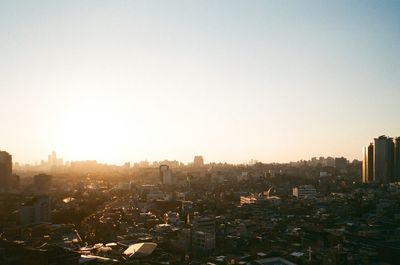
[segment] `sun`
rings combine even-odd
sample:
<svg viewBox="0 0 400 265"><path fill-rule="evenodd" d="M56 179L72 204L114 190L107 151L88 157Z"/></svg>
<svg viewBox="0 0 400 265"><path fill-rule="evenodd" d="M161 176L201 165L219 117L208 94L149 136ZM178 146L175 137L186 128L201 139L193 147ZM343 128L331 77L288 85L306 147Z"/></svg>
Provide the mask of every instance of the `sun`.
<svg viewBox="0 0 400 265"><path fill-rule="evenodd" d="M128 137L128 128L126 123L122 120L120 116L111 109L108 109L104 106L81 106L68 109L60 120L58 130L57 149L75 160L88 159L98 159L104 161L114 161L125 147L125 144Z"/></svg>

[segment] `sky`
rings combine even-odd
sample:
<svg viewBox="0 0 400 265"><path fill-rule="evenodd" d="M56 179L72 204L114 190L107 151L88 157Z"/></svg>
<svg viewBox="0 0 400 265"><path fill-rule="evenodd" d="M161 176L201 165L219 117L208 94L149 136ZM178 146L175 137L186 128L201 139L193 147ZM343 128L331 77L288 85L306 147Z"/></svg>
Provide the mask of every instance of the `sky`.
<svg viewBox="0 0 400 265"><path fill-rule="evenodd" d="M127 161L176 159L185 162L193 161L194 155L204 155L205 162L218 161L241 163L254 159L264 162L287 162L319 156L344 156L350 159L361 159L361 148L379 135L400 136L400 1L285 1L234 1L185 1L115 1L87 0L51 1L0 1L0 149L12 153L14 162L31 163L45 159L53 149L67 161L94 159L103 162L120 164Z"/></svg>

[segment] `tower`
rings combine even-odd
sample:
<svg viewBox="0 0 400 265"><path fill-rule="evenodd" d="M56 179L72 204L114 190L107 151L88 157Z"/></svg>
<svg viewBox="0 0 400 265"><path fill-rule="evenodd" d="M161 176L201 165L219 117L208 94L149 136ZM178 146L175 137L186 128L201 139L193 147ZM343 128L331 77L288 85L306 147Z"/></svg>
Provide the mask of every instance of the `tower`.
<svg viewBox="0 0 400 265"><path fill-rule="evenodd" d="M373 181L374 181L374 146L371 142L369 145L363 148L363 155L362 174L363 182L366 183Z"/></svg>
<svg viewBox="0 0 400 265"><path fill-rule="evenodd" d="M9 153L4 151L0 151L0 191L4 192L9 190L11 184L12 176L12 157Z"/></svg>
<svg viewBox="0 0 400 265"><path fill-rule="evenodd" d="M386 137L384 135L374 139L374 181L381 183L387 183L393 181L394 165L394 146L393 139Z"/></svg>
<svg viewBox="0 0 400 265"><path fill-rule="evenodd" d="M400 181L400 137L396 137L394 140L394 174L393 174L396 181Z"/></svg>

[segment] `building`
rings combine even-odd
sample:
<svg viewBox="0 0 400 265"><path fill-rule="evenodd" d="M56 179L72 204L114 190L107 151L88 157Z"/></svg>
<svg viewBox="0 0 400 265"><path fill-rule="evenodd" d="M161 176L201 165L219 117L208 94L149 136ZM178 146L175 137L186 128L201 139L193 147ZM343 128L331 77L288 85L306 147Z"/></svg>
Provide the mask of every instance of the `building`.
<svg viewBox="0 0 400 265"><path fill-rule="evenodd" d="M22 225L27 225L43 223L50 222L50 201L48 196L37 196L22 204L19 210L19 223Z"/></svg>
<svg viewBox="0 0 400 265"><path fill-rule="evenodd" d="M7 192L10 188L10 187L12 180L12 157L9 153L4 151L0 151L0 192Z"/></svg>
<svg viewBox="0 0 400 265"><path fill-rule="evenodd" d="M53 151L52 154L48 155L48 164L50 167L57 166L62 166L63 164L63 159L58 159L55 151Z"/></svg>
<svg viewBox="0 0 400 265"><path fill-rule="evenodd" d="M316 196L316 190L314 186L312 185L302 185L304 186L294 187L293 190L293 196L297 197L299 199L304 199L315 198Z"/></svg>
<svg viewBox="0 0 400 265"><path fill-rule="evenodd" d="M400 180L400 136L394 139L383 135L374 139L374 143L368 146L363 148L363 170L362 174L364 183L372 182L379 183L388 183Z"/></svg>
<svg viewBox="0 0 400 265"><path fill-rule="evenodd" d="M240 205L242 206L248 204L255 204L258 200L259 199L252 195L248 196L240 196Z"/></svg>
<svg viewBox="0 0 400 265"><path fill-rule="evenodd" d="M52 180L52 176L51 175L43 174L39 174L34 176L33 180L35 193L40 195L41 194L46 194L49 192L51 185Z"/></svg>
<svg viewBox="0 0 400 265"><path fill-rule="evenodd" d="M200 251L206 254L210 253L211 252L215 249L215 233L214 235L206 232L200 231L193 231L192 238L192 247L196 250Z"/></svg>
<svg viewBox="0 0 400 265"><path fill-rule="evenodd" d="M174 184L174 180L173 177L172 172L168 165L160 165L159 168L159 173L160 181L165 185L172 185Z"/></svg>
<svg viewBox="0 0 400 265"><path fill-rule="evenodd" d="M10 179L9 187L11 190L12 191L17 191L19 189L20 185L20 176L16 174L12 174L12 175Z"/></svg>
<svg viewBox="0 0 400 265"><path fill-rule="evenodd" d="M326 166L330 167L334 167L336 166L335 159L332 157L327 157L326 160Z"/></svg>
<svg viewBox="0 0 400 265"><path fill-rule="evenodd" d="M344 173L347 171L348 160L346 158L342 157L338 158L335 158L334 161L335 167L339 172Z"/></svg>
<svg viewBox="0 0 400 265"><path fill-rule="evenodd" d="M195 156L193 162L193 166L196 167L203 167L204 165L204 161L203 157L199 155L200 156Z"/></svg>
<svg viewBox="0 0 400 265"><path fill-rule="evenodd" d="M394 147L393 138L389 138L384 135L374 139L374 181L380 183L388 183L393 181L394 165Z"/></svg>
<svg viewBox="0 0 400 265"><path fill-rule="evenodd" d="M374 146L371 142L369 145L363 148L363 155L362 174L363 182L366 183L373 182L374 180Z"/></svg>
<svg viewBox="0 0 400 265"><path fill-rule="evenodd" d="M394 139L394 173L395 181L400 181L400 137L398 137Z"/></svg>
<svg viewBox="0 0 400 265"><path fill-rule="evenodd" d="M205 217L195 216L193 220L192 241L192 246L193 248L206 254L208 254L215 249L216 243L216 221L214 217Z"/></svg>

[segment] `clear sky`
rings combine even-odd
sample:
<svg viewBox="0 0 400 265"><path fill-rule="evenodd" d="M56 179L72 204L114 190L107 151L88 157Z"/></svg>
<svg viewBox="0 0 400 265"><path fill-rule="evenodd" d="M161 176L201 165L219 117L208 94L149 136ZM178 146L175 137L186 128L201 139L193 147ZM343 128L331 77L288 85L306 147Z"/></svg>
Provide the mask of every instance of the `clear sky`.
<svg viewBox="0 0 400 265"><path fill-rule="evenodd" d="M361 147L380 134L400 136L400 1L244 1L185 1L102 1L98 0L38 1L0 1L0 148L13 154L14 160L24 163L38 161L54 150L66 160L96 159L103 162L120 163L127 161L175 159L186 162L192 160L194 155L202 154L206 161L244 162L253 159L265 162L281 162L307 159L313 156L343 156L361 159Z"/></svg>

